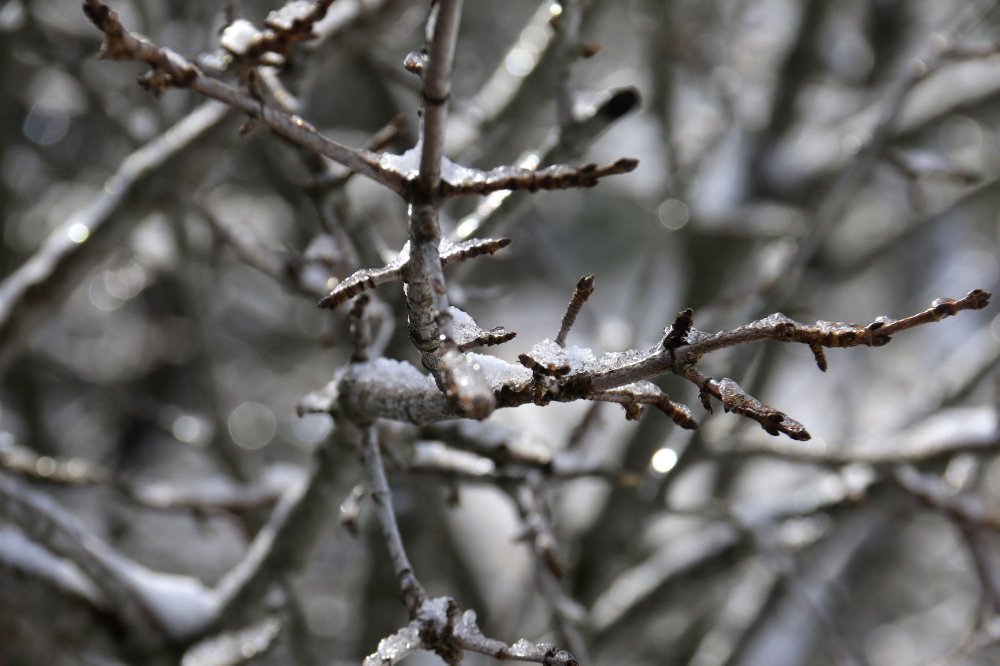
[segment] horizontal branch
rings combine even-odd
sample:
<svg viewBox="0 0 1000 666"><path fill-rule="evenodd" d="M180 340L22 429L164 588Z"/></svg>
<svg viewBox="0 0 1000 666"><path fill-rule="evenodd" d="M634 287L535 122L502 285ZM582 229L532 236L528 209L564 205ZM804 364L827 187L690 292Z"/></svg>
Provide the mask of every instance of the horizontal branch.
<svg viewBox="0 0 1000 666"><path fill-rule="evenodd" d="M448 173L443 174L440 186L441 196L450 197L473 194L484 195L499 191L526 190L530 192L541 190L554 190L595 187L602 178L632 172L638 165L638 160L631 158L622 158L614 162L603 166L591 163L578 167L555 165L537 170L506 166L487 171L468 168L461 168L452 174L450 179Z"/></svg>
<svg viewBox="0 0 1000 666"><path fill-rule="evenodd" d="M821 370L826 370L826 360L821 348L843 348L859 346L879 347L889 343L893 335L913 327L941 320L964 310L976 310L984 308L989 304L991 293L976 288L961 299L936 299L930 308L911 316L896 320L883 316L866 325L820 321L813 325L801 324L779 313L737 328L709 335L691 327L685 344L674 351L676 362L680 364L694 363L704 355L720 349L762 340L804 343L812 349Z"/></svg>
<svg viewBox="0 0 1000 666"><path fill-rule="evenodd" d="M597 400L618 402L633 414L639 404L653 404L680 425L690 428L696 425L687 408L672 402L651 384L637 384L671 372L698 385L703 405L710 411L712 397L722 402L724 410L754 419L769 435L784 434L798 441L811 437L803 425L745 392L734 379L712 379L695 366L703 355L728 347L763 340L802 342L813 348L887 344L895 333L988 304L991 294L977 289L960 300L941 299L921 313L895 321L882 317L869 326L819 323L814 326L803 326L779 314L747 326L708 335L692 327L693 313L683 310L658 345L646 350L631 350L596 355L589 349L574 346L562 347L547 339L520 356L520 367L491 356L468 354L467 359L488 381L498 407L513 407L525 404L545 405L553 401ZM386 418L424 425L463 416L463 412L437 390L433 380L408 363L384 359L346 367L329 386L303 400L299 410L325 412L340 408L365 418Z"/></svg>
<svg viewBox="0 0 1000 666"><path fill-rule="evenodd" d="M324 297L319 302L320 307L335 308L359 294L374 288L379 285L394 282L401 282L405 280L405 270L410 258L410 245L408 241L394 260L385 266L377 269L360 269L339 283ZM439 252L442 268L466 259L487 255L491 255L510 244L511 238L499 239L472 239L456 243L444 239L439 242Z"/></svg>

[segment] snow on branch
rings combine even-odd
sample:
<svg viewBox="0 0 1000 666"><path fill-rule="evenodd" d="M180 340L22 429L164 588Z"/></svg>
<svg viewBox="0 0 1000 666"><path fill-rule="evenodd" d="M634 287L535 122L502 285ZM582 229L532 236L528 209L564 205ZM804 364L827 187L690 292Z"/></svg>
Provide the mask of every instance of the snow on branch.
<svg viewBox="0 0 1000 666"><path fill-rule="evenodd" d="M319 302L319 307L335 308L359 294L383 284L403 281L405 269L410 259L410 243L407 242L393 261L383 267L375 269L364 269L357 271L339 283L325 296ZM486 255L491 255L510 244L511 239L506 238L498 239L472 239L455 243L443 238L439 243L439 254L442 268L466 259Z"/></svg>
<svg viewBox="0 0 1000 666"><path fill-rule="evenodd" d="M631 158L622 158L604 166L591 163L578 167L555 165L538 170L513 167L501 167L488 171L465 168L459 173L462 177L454 182L447 180L441 181L441 196L448 197L472 194L485 195L500 191L526 190L530 192L541 190L553 190L595 187L602 178L632 172L638 165L638 160Z"/></svg>
<svg viewBox="0 0 1000 666"><path fill-rule="evenodd" d="M630 350L595 355L591 349L575 346L564 347L546 339L519 356L520 367L491 356L470 353L468 359L490 384L498 407L590 400L617 402L625 407L627 416L635 417L641 404L653 405L684 428L698 426L687 407L673 402L649 381L664 374L676 374L697 385L703 406L710 411L712 397L722 403L724 410L755 420L771 435L783 434L797 441L811 438L803 424L745 392L733 378L714 379L703 372L696 365L704 355L729 347L764 340L803 343L814 350L826 347L877 346L887 344L896 333L968 310L982 309L989 303L990 293L977 289L961 299L937 299L928 310L895 321L883 316L868 325L819 323L813 326L801 325L779 314L761 321L709 335L693 328L693 311L683 310L658 344L646 350ZM367 363L356 363L342 370L326 389L306 397L300 406L300 411L329 412L338 409L367 418L386 418L424 425L461 416L462 412L441 394L436 395L430 379L408 363L380 359Z"/></svg>
<svg viewBox="0 0 1000 666"><path fill-rule="evenodd" d="M674 351L677 363L693 363L705 354L724 348L761 340L802 343L810 347L814 354L819 368L825 372L827 364L823 348L844 348L858 346L878 347L889 343L893 335L916 326L938 321L966 310L984 309L989 303L992 293L976 288L961 299L944 298L935 300L929 309L897 321L882 315L867 325L820 321L813 325L801 324L779 313L737 328L709 335L689 327L686 343Z"/></svg>
<svg viewBox="0 0 1000 666"><path fill-rule="evenodd" d="M76 518L65 511L53 500L4 473L0 473L0 517L19 528L25 536L54 555L73 563L83 572L101 595L103 604L130 634L129 640L133 645L148 649L163 645L169 640L181 640L199 631L214 615L218 607L217 596L195 578L154 572L129 559L86 529Z"/></svg>
<svg viewBox="0 0 1000 666"><path fill-rule="evenodd" d="M477 614L472 610L462 611L452 598L440 597L425 600L418 609L415 619L394 634L382 640L374 653L365 658L363 666L391 666L417 650L433 651L449 664L461 663L464 651L477 652L497 659L539 663L548 666L578 666L576 659L568 652L548 643L532 643L522 638L511 645L485 636L478 626Z"/></svg>
<svg viewBox="0 0 1000 666"><path fill-rule="evenodd" d="M270 12L265 20L265 28L261 30L248 20L238 19L229 24L221 34L220 44L230 57L217 58L221 64L229 65L234 61L240 63L258 63L276 66L283 65L295 44L315 39L313 27L326 16L327 10L334 0L319 0L315 2L292 0L281 8Z"/></svg>

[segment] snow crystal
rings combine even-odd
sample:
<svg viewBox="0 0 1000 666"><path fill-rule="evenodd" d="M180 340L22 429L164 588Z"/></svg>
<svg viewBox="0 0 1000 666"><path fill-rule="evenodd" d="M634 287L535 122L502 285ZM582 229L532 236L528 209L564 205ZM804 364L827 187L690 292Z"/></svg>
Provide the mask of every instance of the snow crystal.
<svg viewBox="0 0 1000 666"><path fill-rule="evenodd" d="M781 312L777 312L753 323L752 326L756 328L771 328L786 323L790 323L793 321Z"/></svg>
<svg viewBox="0 0 1000 666"><path fill-rule="evenodd" d="M573 345L565 348L547 338L533 346L529 354L533 359L544 366L555 367L568 366L571 373L590 371L596 369L597 363L594 353L591 349Z"/></svg>
<svg viewBox="0 0 1000 666"><path fill-rule="evenodd" d="M447 158L443 158L441 168L441 179L452 185L456 185L468 183L478 183L487 181L487 173L481 170L464 166L456 163Z"/></svg>
<svg viewBox="0 0 1000 666"><path fill-rule="evenodd" d="M417 177L419 173L421 150L421 144L419 141L414 147L400 155L389 153L383 153L380 159L380 166L384 169L395 172L409 179Z"/></svg>
<svg viewBox="0 0 1000 666"><path fill-rule="evenodd" d="M379 165L384 169L398 173L408 179L416 178L419 174L422 149L422 143L418 141L414 147L399 155L388 153L383 153ZM495 172L488 173L478 169L464 166L454 162L446 157L442 157L440 175L441 180L453 186L464 184L485 182L495 176ZM510 172L516 175L517 169ZM510 175L504 172L504 176Z"/></svg>
<svg viewBox="0 0 1000 666"><path fill-rule="evenodd" d="M511 657L519 658L522 657L530 657L535 651L536 646L525 639L522 638L515 642L510 648L509 653Z"/></svg>
<svg viewBox="0 0 1000 666"><path fill-rule="evenodd" d="M375 653L365 658L362 666L380 666L394 664L411 652L420 648L421 644L419 633L419 624L413 622L396 633L380 641Z"/></svg>
<svg viewBox="0 0 1000 666"><path fill-rule="evenodd" d="M486 333L475 321L469 314L454 306L450 306L447 311L451 317L453 328L454 337L456 341L461 344L474 339Z"/></svg>
<svg viewBox="0 0 1000 666"><path fill-rule="evenodd" d="M530 370L520 365L514 365L496 357L470 352L467 356L472 365L474 370L482 372L492 388L497 389L503 385L515 386L531 381L532 374Z"/></svg>
<svg viewBox="0 0 1000 666"><path fill-rule="evenodd" d="M251 22L245 19L237 19L224 30L220 40L221 46L235 55L240 56L245 55L250 49L261 34Z"/></svg>
<svg viewBox="0 0 1000 666"><path fill-rule="evenodd" d="M409 363L392 359L381 358L362 364L355 365L358 380L363 381L376 379L383 381L387 380L400 390L418 392L434 386L433 378L420 372L416 367Z"/></svg>
<svg viewBox="0 0 1000 666"><path fill-rule="evenodd" d="M434 597L426 600L420 607L418 613L418 617L424 621L431 621L443 627L447 625L447 618L450 599L447 597Z"/></svg>
<svg viewBox="0 0 1000 666"><path fill-rule="evenodd" d="M268 26L276 30L287 31L292 30L297 22L303 21L310 16L314 8L314 3L308 0L295 0L288 3L278 10L274 10L269 13L265 21Z"/></svg>

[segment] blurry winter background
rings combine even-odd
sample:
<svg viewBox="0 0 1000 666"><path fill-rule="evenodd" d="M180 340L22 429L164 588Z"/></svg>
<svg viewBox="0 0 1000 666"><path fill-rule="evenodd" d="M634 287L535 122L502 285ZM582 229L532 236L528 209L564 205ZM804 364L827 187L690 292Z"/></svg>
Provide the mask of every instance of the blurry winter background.
<svg viewBox="0 0 1000 666"><path fill-rule="evenodd" d="M149 569L193 576L210 586L238 562L283 490L300 478L314 448L328 444L333 423L324 415L296 416L296 403L328 382L351 353L344 313L315 307L328 279L391 260L405 241L405 209L396 197L360 177L320 197L299 152L260 127L241 137L238 114L202 109L203 130L164 163L142 169L126 159L205 102L192 92L171 90L157 100L134 83L143 67L97 59L100 36L74 2L4 0L0 2L0 277L0 473L52 498L99 537ZM806 346L760 344L707 358L706 371L732 378L807 426L812 441L773 440L746 418L704 412L691 385L669 376L661 386L703 423L699 432L682 431L659 413L628 423L616 405L557 404L498 412L490 419L633 473L632 484L597 478L541 483L564 562L565 607L554 613L509 488L406 471L415 434L401 427L389 470L401 527L417 572L428 588L475 609L490 636L561 642L560 622L580 630L593 663L723 665L996 663L1000 656L1000 504L998 417L1000 321L995 306L902 334L884 349L829 350L830 371L819 373ZM583 49L593 56L572 63L570 83L581 118L614 92L642 103L561 159L576 163L637 157L640 168L589 190L539 193L487 221L488 234L514 239L498 256L449 270L451 297L487 328L502 325L519 336L491 352L509 361L558 329L565 302L581 274L596 273L597 289L569 339L600 351L655 344L680 308L693 307L696 327L713 332L779 310L797 320L867 321L921 311L933 300L1000 285L1000 12L979 11L994 3L928 0L584 1ZM552 2L466 2L456 60L448 155L460 163L491 167L531 157L553 140L561 59L552 53ZM406 54L422 45L427 2L337 0L322 38L282 75L307 120L336 140L359 147L400 113L408 123L387 149L400 153L416 141L417 79L401 66ZM333 517L284 592L284 631L250 663L355 663L407 620L373 515L362 501L356 536ZM120 637L71 564L34 551L7 509L0 524L0 663L119 663ZM124 25L192 58L217 52L227 4L258 25L276 3L114 0ZM388 356L413 361L398 284L378 289ZM918 483L980 502L980 522L937 511L918 500ZM460 238L475 229L478 200L452 202L445 226ZM347 500L363 475L354 452L344 450L335 501ZM31 257L54 257L49 273L26 291ZM894 462L918 458L919 479L908 487ZM429 654L406 663L440 663Z"/></svg>

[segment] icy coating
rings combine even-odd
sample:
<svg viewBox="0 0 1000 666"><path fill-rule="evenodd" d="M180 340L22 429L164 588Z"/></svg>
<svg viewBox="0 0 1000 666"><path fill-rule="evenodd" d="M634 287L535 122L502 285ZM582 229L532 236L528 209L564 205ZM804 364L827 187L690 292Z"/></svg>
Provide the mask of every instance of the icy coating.
<svg viewBox="0 0 1000 666"><path fill-rule="evenodd" d="M531 381L532 375L530 370L520 365L514 365L496 357L475 353L468 353L467 356L474 370L482 372L492 389L496 390L503 386L517 386Z"/></svg>
<svg viewBox="0 0 1000 666"><path fill-rule="evenodd" d="M526 170L515 167L502 167L489 172L464 166L456 163L446 157L442 157L440 176L441 180L453 186L481 183L502 178L506 178L523 174ZM419 174L422 144L419 140L414 147L399 155L388 153L383 153L380 159L380 168L394 172L408 179L415 179Z"/></svg>
<svg viewBox="0 0 1000 666"><path fill-rule="evenodd" d="M393 387L404 392L418 392L436 388L433 378L420 372L416 367L409 363L387 358L379 358L364 364L357 364L356 369L357 376L360 381L373 380L387 380L392 383Z"/></svg>
<svg viewBox="0 0 1000 666"><path fill-rule="evenodd" d="M493 474L496 470L496 464L491 460L475 454L450 448L438 442L426 442L415 445L413 464L418 467L424 466L453 471L475 476L487 476Z"/></svg>
<svg viewBox="0 0 1000 666"><path fill-rule="evenodd" d="M543 365L553 367L568 366L571 373L590 371L594 370L598 364L592 349L575 346L563 347L547 338L533 346L529 354L534 360Z"/></svg>
<svg viewBox="0 0 1000 666"><path fill-rule="evenodd" d="M461 344L474 340L479 337L488 333L479 326L471 316L462 310L454 306L449 306L448 313L451 317L453 328L453 337L456 343Z"/></svg>
<svg viewBox="0 0 1000 666"><path fill-rule="evenodd" d="M207 625L216 615L219 604L218 594L207 588L197 579L187 576L156 572L129 561L122 559L118 564L120 573L130 583L133 590L143 601L145 605L156 617L171 636L178 639L195 634Z"/></svg>
<svg viewBox="0 0 1000 666"><path fill-rule="evenodd" d="M593 373L601 373L619 369L623 367L645 361L649 356L651 352L638 350L628 350L621 352L608 352L596 357L593 351L589 348L572 345L564 348L549 339L545 339L535 345L528 355L539 363L550 368L569 367L569 375L582 372Z"/></svg>
<svg viewBox="0 0 1000 666"><path fill-rule="evenodd" d="M396 663L412 652L420 648L421 644L418 622L414 621L394 634L380 641L375 653L365 658L362 666L390 666Z"/></svg>
<svg viewBox="0 0 1000 666"><path fill-rule="evenodd" d="M198 644L186 653L181 662L181 666L233 666L244 663L249 659L266 651L280 632L282 625L281 621L275 618L268 618L240 631L215 637Z"/></svg>
<svg viewBox="0 0 1000 666"><path fill-rule="evenodd" d="M314 3L308 0L295 0L288 3L279 9L271 11L266 18L265 23L276 30L287 31L294 29L296 23L307 20L311 15L314 9Z"/></svg>

